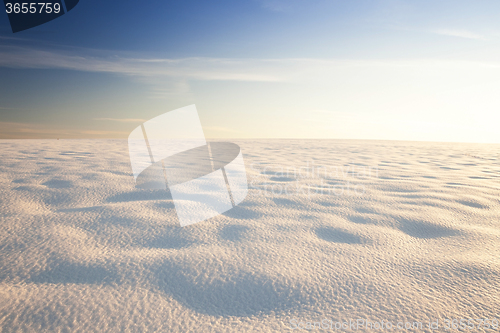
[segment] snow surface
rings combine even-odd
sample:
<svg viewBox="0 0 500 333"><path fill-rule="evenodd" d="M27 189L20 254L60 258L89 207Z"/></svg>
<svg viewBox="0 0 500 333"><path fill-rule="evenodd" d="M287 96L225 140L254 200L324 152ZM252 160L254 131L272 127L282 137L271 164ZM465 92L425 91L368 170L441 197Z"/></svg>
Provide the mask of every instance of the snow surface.
<svg viewBox="0 0 500 333"><path fill-rule="evenodd" d="M340 321L361 318L377 321L420 321L468 318L500 319L500 145L336 140L236 140L243 152L250 186L248 197L239 205L225 214L181 229L168 191L135 189L126 140L1 140L0 145L0 327L3 331L46 332L250 332L291 331L291 321Z"/></svg>

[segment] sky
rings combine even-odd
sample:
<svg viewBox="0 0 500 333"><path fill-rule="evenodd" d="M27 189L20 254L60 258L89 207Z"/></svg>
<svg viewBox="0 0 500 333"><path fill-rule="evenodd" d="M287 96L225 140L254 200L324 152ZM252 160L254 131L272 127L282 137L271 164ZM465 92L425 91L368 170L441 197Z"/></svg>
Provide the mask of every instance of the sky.
<svg viewBox="0 0 500 333"><path fill-rule="evenodd" d="M166 112L196 103L206 138L304 138L396 140L500 143L500 36L500 1L429 1L377 0L367 1L305 0L125 1L121 2L82 0L72 11L43 25L13 34L6 14L0 14L0 138L127 138L129 133L143 122Z"/></svg>

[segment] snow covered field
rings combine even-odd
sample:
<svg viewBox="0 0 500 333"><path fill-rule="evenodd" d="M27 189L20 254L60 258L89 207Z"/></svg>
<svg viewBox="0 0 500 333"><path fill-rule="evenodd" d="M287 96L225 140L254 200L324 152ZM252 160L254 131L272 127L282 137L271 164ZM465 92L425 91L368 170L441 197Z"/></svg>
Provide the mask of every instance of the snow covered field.
<svg viewBox="0 0 500 333"><path fill-rule="evenodd" d="M245 160L250 188L247 198L237 207L211 220L181 228L168 191L136 189L131 172L126 140L1 140L0 145L0 327L2 331L45 332L154 332L269 332L288 331L311 322L321 322L335 331L334 323L362 319L374 322L422 322L424 331L429 320L438 321L440 330L444 330L445 320L477 318L500 321L500 145L336 140L238 140ZM487 331L483 325L474 331Z"/></svg>

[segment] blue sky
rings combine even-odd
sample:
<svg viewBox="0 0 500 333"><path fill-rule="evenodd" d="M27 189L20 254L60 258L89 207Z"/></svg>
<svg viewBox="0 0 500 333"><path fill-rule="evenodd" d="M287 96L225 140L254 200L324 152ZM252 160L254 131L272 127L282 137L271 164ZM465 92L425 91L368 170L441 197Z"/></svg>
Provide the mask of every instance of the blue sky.
<svg viewBox="0 0 500 333"><path fill-rule="evenodd" d="M500 142L498 130L500 100L497 91L500 81L500 32L498 20L500 5L497 1L334 1L298 0L98 2L81 0L77 7L62 17L36 28L12 34L6 14L0 15L0 138L124 137L142 121L176 108L196 103L207 137L332 138L483 142Z"/></svg>

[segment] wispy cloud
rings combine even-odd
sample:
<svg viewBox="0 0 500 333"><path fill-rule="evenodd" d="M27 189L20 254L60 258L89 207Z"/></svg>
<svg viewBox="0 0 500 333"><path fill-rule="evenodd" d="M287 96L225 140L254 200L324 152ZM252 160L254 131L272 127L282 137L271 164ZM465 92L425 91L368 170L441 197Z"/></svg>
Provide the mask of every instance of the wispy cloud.
<svg viewBox="0 0 500 333"><path fill-rule="evenodd" d="M489 39L485 36L477 34L467 30L445 29L438 29L436 30L431 30L431 33L447 36L463 38L469 39L484 40Z"/></svg>
<svg viewBox="0 0 500 333"><path fill-rule="evenodd" d="M203 129L207 138L215 139L218 138L232 138L244 136L246 134L239 130L233 128L221 126L203 126Z"/></svg>
<svg viewBox="0 0 500 333"><path fill-rule="evenodd" d="M498 33L494 33L490 31L489 35L480 34L467 29L443 28L421 27L412 27L404 26L396 24L386 24L387 28L402 31L416 32L428 34L434 34L444 36L454 37L466 39L484 40L485 41L498 35Z"/></svg>
<svg viewBox="0 0 500 333"><path fill-rule="evenodd" d="M216 132L234 133L238 133L239 131L230 128L217 126L203 126L204 130L206 130Z"/></svg>
<svg viewBox="0 0 500 333"><path fill-rule="evenodd" d="M302 82L307 79L320 77L327 78L343 70L357 68L361 71L365 68L405 68L460 67L486 66L498 68L500 64L495 62L451 61L424 59L388 60L357 60L302 58L292 58L272 59L212 58L194 57L173 59L167 58L133 57L123 55L119 56L109 51L74 49L51 49L50 51L36 48L13 45L0 45L0 67L18 68L57 69L92 72L103 72L134 77L145 83L153 84L153 92L159 96L190 92L189 81L194 80L219 81L266 82ZM454 30L438 29L431 32L438 34L466 38L484 39L485 37L463 30Z"/></svg>
<svg viewBox="0 0 500 333"><path fill-rule="evenodd" d="M16 122L0 122L0 139L10 138L57 138L59 133L65 135L70 134L70 131L62 132L59 130L57 134L55 134L56 130L53 129L41 124L22 123Z"/></svg>
<svg viewBox="0 0 500 333"><path fill-rule="evenodd" d="M125 138L131 133L127 131L123 131L101 130L82 130L77 132L74 136L74 137L79 138L81 137L86 138Z"/></svg>
<svg viewBox="0 0 500 333"><path fill-rule="evenodd" d="M142 56L130 57L128 53L117 55L111 51L61 48L44 49L25 46L0 44L0 67L31 69L56 69L124 75L150 86L149 97L162 99L183 96L188 96L192 93L191 84L192 80L209 81L269 82L278 82L287 80L286 69L278 72L277 67L290 66L278 61L266 61L246 59L208 58L193 57L176 59L143 57Z"/></svg>
<svg viewBox="0 0 500 333"><path fill-rule="evenodd" d="M93 120L102 121L106 121L121 122L125 122L127 123L132 122L130 123L139 122L145 122L146 120L147 119L143 119L125 118L93 118Z"/></svg>
<svg viewBox="0 0 500 333"><path fill-rule="evenodd" d="M174 77L187 79L267 82L281 81L281 78L265 70L265 64L250 64L246 61L218 58L192 58L170 59L140 58L130 58L111 55L96 56L86 55L80 51L78 54L67 50L53 51L8 45L1 45L0 50L0 66L13 68L62 69L81 71L113 73L147 78ZM253 65L253 69L247 66Z"/></svg>
<svg viewBox="0 0 500 333"><path fill-rule="evenodd" d="M46 124L38 124L15 122L0 122L0 139L54 139L59 138L63 139L76 138L126 138L129 133L124 131L116 131L108 130L104 131L94 130L80 130L56 128Z"/></svg>
<svg viewBox="0 0 500 333"><path fill-rule="evenodd" d="M92 56L70 51L49 51L24 47L0 45L0 66L15 68L36 68L59 69L93 72L104 72L135 77L146 83L150 83L156 86L155 91L159 95L170 92L165 87L172 89L172 84L175 84L175 92L189 90L189 80L217 80L259 82L300 82L309 78L328 77L343 70L357 68L362 71L362 68L410 68L452 67L456 66L463 67L485 66L498 68L500 63L494 63L434 60L429 59L391 60L352 60L301 58L267 59L195 58L166 59L156 58L130 58L111 55ZM453 31L443 31L439 32L451 35ZM463 36L473 37L462 32Z"/></svg>

